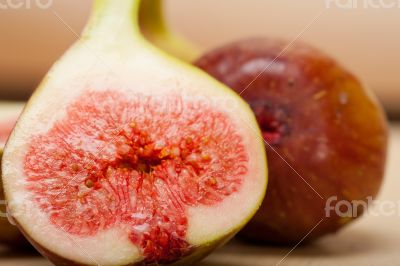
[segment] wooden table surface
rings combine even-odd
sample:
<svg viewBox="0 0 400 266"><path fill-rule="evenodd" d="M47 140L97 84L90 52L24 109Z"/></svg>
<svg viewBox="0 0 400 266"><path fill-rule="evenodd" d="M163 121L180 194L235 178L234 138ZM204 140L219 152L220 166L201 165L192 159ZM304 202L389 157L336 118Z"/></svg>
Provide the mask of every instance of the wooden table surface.
<svg viewBox="0 0 400 266"><path fill-rule="evenodd" d="M326 237L311 245L297 247L277 248L245 245L235 240L212 255L197 266L274 266L278 265L287 266L376 266L400 266L400 164L400 124L393 124L391 132L390 154L386 179L383 189L379 198L379 202L395 202L397 207L396 213L384 216L370 215L361 219L335 235ZM47 266L52 264L34 253L23 254L0 247L0 266Z"/></svg>

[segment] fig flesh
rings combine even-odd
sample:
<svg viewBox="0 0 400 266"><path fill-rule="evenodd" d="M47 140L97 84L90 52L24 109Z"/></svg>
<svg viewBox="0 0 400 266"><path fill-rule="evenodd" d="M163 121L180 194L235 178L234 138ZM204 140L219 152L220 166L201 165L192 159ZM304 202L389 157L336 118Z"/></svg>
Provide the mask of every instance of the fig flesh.
<svg viewBox="0 0 400 266"><path fill-rule="evenodd" d="M228 88L201 71L163 53L144 40L138 26L139 0L96 0L92 17L82 37L54 66L29 101L6 145L2 163L4 191L13 218L23 233L39 251L56 265L158 265L187 264L199 260L231 238L252 216L260 205L266 189L266 160L260 132L254 115L246 103Z"/></svg>

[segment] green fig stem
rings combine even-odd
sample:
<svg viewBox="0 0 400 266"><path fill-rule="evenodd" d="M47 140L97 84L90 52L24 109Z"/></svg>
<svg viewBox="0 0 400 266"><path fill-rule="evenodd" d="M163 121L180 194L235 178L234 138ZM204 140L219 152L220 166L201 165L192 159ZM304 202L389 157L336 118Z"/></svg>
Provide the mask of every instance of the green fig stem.
<svg viewBox="0 0 400 266"><path fill-rule="evenodd" d="M109 43L114 43L123 42L130 39L141 40L143 39L139 25L139 8L142 0L95 0L92 13L88 25L84 31L83 38L98 38Z"/></svg>
<svg viewBox="0 0 400 266"><path fill-rule="evenodd" d="M140 10L140 14L139 18L141 30L146 39L162 50L182 60L190 63L197 59L200 54L198 50L195 46L180 35L171 31L167 25L164 13L164 9L163 0L145 0L141 2Z"/></svg>
<svg viewBox="0 0 400 266"><path fill-rule="evenodd" d="M154 34L165 34L168 30L165 19L163 11L163 4L161 0L143 0L140 6L140 14L139 19L141 28L143 32Z"/></svg>

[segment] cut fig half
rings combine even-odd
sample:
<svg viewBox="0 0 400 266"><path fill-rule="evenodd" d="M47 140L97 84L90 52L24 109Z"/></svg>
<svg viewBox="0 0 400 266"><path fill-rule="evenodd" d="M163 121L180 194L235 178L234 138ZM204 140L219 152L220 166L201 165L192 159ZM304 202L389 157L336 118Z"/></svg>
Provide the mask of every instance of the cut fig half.
<svg viewBox="0 0 400 266"><path fill-rule="evenodd" d="M52 69L29 101L6 146L2 163L4 189L11 213L16 224L37 249L56 265L187 265L202 258L233 236L254 214L262 202L266 188L265 152L259 128L251 109L238 95L206 74L159 51L144 40L138 26L139 0L96 0L92 17L82 37Z"/></svg>

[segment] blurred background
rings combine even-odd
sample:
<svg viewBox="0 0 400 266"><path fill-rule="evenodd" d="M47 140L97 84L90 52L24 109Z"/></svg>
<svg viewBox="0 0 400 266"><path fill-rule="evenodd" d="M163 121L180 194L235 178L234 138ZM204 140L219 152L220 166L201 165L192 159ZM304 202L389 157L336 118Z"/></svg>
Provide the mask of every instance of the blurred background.
<svg viewBox="0 0 400 266"><path fill-rule="evenodd" d="M344 65L364 79L376 93L391 117L400 117L400 33L400 6L391 8L364 6L360 3L357 8L344 8L345 1L341 1L342 6L336 5L332 1L318 0L297 1L285 0L165 0L167 19L172 28L185 36L204 51L237 39L254 36L268 36L308 42L336 58ZM50 8L42 10L35 5L27 8L0 10L0 99L26 100L51 66L78 37L88 17L91 1L54 0Z"/></svg>

